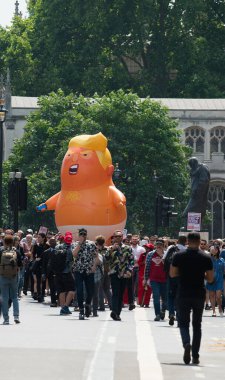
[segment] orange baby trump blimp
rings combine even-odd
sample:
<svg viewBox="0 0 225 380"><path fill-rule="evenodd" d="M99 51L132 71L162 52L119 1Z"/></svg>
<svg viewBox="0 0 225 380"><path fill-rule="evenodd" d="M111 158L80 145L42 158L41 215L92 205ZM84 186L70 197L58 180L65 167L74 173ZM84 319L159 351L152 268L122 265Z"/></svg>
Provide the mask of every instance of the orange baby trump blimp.
<svg viewBox="0 0 225 380"><path fill-rule="evenodd" d="M93 135L82 135L74 137L70 140L68 150L64 157L61 168L61 191L50 198L44 203L37 207L37 211L55 210L55 220L57 227L62 234L69 230L75 234L79 228L86 227L89 239L94 240L97 235L102 234L107 239L112 235L115 230L123 230L126 223L126 200L124 195L115 186L112 180L112 176L114 169L110 152L107 148L107 138L101 133Z"/></svg>

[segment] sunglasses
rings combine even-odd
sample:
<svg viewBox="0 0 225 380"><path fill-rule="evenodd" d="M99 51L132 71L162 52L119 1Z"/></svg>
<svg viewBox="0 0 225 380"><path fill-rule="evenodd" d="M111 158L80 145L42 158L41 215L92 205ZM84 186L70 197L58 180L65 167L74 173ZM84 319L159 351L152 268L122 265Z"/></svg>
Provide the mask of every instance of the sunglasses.
<svg viewBox="0 0 225 380"><path fill-rule="evenodd" d="M87 236L87 234L85 233L80 233L79 236Z"/></svg>

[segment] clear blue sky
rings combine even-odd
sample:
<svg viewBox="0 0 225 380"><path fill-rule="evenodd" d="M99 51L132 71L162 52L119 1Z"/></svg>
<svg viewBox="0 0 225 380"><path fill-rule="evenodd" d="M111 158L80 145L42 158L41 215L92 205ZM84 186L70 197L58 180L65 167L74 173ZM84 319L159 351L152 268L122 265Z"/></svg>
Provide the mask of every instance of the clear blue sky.
<svg viewBox="0 0 225 380"><path fill-rule="evenodd" d="M11 21L15 11L15 6L16 0L0 0L0 25L4 27L9 26L10 26ZM26 9L27 10L26 4L26 0L18 0L19 2L19 9L22 13L24 18L27 15Z"/></svg>

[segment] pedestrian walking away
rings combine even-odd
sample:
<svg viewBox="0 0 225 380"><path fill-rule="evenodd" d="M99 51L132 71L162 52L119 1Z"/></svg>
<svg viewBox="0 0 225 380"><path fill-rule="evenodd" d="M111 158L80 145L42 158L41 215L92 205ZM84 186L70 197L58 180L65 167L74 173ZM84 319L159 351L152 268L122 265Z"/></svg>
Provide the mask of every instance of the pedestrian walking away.
<svg viewBox="0 0 225 380"><path fill-rule="evenodd" d="M3 323L5 325L9 325L9 297L11 298L13 306L13 312L14 320L16 324L20 323L19 316L18 288L18 281L17 276L19 268L22 267L22 261L19 252L13 245L13 237L8 235L4 236L4 246L0 248L0 289L2 300L2 312L4 320Z"/></svg>
<svg viewBox="0 0 225 380"><path fill-rule="evenodd" d="M170 277L172 278L179 277L178 294L179 323L180 332L184 349L183 360L185 364L189 364L191 360L191 350L192 352L192 364L199 364L199 354L201 339L201 328L203 309L204 311L205 293L206 295L204 279L211 283L214 281L213 267L212 262L210 257L199 249L200 243L200 234L197 232L190 232L188 235L188 246L186 251L177 253L174 255L170 271ZM191 346L189 327L191 310L192 314L193 336Z"/></svg>

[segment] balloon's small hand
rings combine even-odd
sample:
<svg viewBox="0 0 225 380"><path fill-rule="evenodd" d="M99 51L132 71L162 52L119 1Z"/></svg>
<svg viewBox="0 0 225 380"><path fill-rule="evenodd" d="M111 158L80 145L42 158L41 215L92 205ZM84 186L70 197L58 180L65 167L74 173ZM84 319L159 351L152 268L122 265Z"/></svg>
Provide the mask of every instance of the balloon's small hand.
<svg viewBox="0 0 225 380"><path fill-rule="evenodd" d="M46 209L47 211L47 205L44 203L36 207L36 211L41 212L45 211Z"/></svg>

